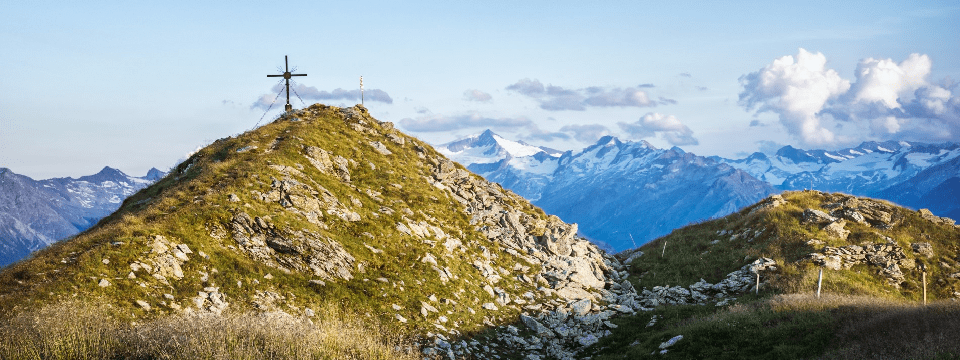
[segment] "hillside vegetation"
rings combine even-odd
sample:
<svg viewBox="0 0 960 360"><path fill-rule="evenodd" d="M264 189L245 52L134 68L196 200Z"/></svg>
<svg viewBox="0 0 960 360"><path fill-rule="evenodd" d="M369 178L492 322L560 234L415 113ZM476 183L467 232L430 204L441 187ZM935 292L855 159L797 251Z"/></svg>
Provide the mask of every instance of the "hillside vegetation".
<svg viewBox="0 0 960 360"><path fill-rule="evenodd" d="M815 191L797 191L776 195L727 217L687 226L642 247L629 265L630 280L664 305L653 311L617 319L618 329L590 350L600 354L599 359L640 358L832 358L851 359L874 358L960 358L960 240L960 232L950 219L935 216L924 210L912 211L883 201ZM761 281L758 295L752 283L749 292L732 301L715 290L727 274L758 258L777 265L758 270ZM926 274L928 306L923 305L923 270ZM823 269L821 296L817 297L818 274ZM684 336L671 346L664 343L678 335ZM622 257L635 255L627 251Z"/></svg>
<svg viewBox="0 0 960 360"><path fill-rule="evenodd" d="M518 196L471 173L437 153L430 146L394 130L391 124L371 118L364 107L341 108L318 105L287 114L261 128L233 137L221 139L195 153L158 182L126 199L120 209L87 231L0 271L0 317L10 319L6 333L45 331L14 319L57 317L49 311L69 308L58 305L73 301L95 310L104 318L149 334L146 344L174 333L164 329L183 327L202 339L207 331L196 319L243 323L263 314L283 314L263 320L282 328L290 315L311 334L313 324L338 323L319 314L339 314L360 333L378 334L371 342L405 357L409 351L448 356L522 356L522 352L568 358L573 351L605 334L604 320L618 311L634 312L633 288L611 288L627 275L618 261L576 235L577 227L547 215ZM229 354L245 350L249 341L262 353L273 354L260 335L239 324L233 338L222 339ZM566 330L542 341L536 330L520 332L510 323L545 330L538 321L553 313L552 321L565 322ZM111 327L103 331L112 343L141 348L129 338L115 337L124 327ZM45 348L60 341L40 336L31 346L13 346ZM65 321L65 332L76 331ZM368 354L382 354L375 346ZM78 319L66 312L63 319Z"/></svg>

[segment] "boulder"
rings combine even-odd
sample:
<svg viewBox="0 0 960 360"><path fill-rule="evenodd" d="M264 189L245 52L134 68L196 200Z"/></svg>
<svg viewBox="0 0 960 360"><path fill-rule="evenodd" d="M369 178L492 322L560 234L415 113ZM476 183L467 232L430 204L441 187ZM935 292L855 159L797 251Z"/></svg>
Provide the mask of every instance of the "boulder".
<svg viewBox="0 0 960 360"><path fill-rule="evenodd" d="M802 223L824 224L833 222L837 220L837 219L820 210L812 209L809 208L804 210L802 217Z"/></svg>
<svg viewBox="0 0 960 360"><path fill-rule="evenodd" d="M759 203L750 213L751 214L776 208L782 205L788 203L781 195L775 194L768 197Z"/></svg>
<svg viewBox="0 0 960 360"><path fill-rule="evenodd" d="M930 258L935 255L931 244L927 242L920 243L911 243L911 247L916 254Z"/></svg>
<svg viewBox="0 0 960 360"><path fill-rule="evenodd" d="M837 220L827 225L822 229L829 235L833 237L845 240L849 235L850 231L845 229L846 221L844 220Z"/></svg>

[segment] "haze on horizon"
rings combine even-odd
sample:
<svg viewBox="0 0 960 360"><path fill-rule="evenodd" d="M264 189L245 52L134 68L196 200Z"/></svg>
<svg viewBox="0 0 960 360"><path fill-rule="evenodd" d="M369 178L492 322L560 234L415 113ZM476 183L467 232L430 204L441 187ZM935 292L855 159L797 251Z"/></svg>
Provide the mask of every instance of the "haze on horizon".
<svg viewBox="0 0 960 360"><path fill-rule="evenodd" d="M505 137L563 150L577 150L607 134L626 140L646 140L659 147L677 146L700 155L736 157L789 145L809 149L838 149L869 140L960 142L960 45L954 36L960 32L960 5L947 1L860 1L823 4L759 1L718 4L680 2L671 4L546 2L464 4L443 2L378 2L325 4L292 1L282 5L165 3L159 4L20 2L5 5L0 21L0 166L37 179L94 174L107 165L141 177L153 166L165 170L200 146L254 127L278 92L276 78L265 78L282 68L284 54L305 77L295 78L297 95L290 100L298 108L317 102L340 106L356 105L360 75L364 78L365 104L377 119L396 123L400 129L437 145L489 128ZM260 124L274 118L283 105L282 95Z"/></svg>

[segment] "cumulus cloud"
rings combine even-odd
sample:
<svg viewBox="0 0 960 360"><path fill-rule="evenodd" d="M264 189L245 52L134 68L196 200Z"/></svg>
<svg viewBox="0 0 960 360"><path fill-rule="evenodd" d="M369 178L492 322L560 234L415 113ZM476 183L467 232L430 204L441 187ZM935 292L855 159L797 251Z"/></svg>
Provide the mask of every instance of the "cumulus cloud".
<svg viewBox="0 0 960 360"><path fill-rule="evenodd" d="M647 92L642 90L638 87L616 88L590 87L579 89L569 89L552 85L545 85L538 80L526 78L506 87L506 90L510 90L529 97L537 101L542 109L553 111L567 110L582 111L589 107L650 107L658 105L658 102L651 100Z"/></svg>
<svg viewBox="0 0 960 360"><path fill-rule="evenodd" d="M361 101L360 89L350 90L339 88L330 91L322 91L312 86L306 86L302 84L294 84L290 86L291 92L291 104L297 96L304 101L333 100L348 100ZM283 94L285 87L283 83L279 83L271 89L273 93L263 95L255 102L251 105L251 109L267 109L273 103L285 103L285 98ZM366 89L363 93L363 97L365 101L374 101L392 104L393 100L385 91L378 89ZM280 94L279 98L276 94Z"/></svg>
<svg viewBox="0 0 960 360"><path fill-rule="evenodd" d="M471 89L464 91L464 99L468 101L485 102L489 102L492 100L492 96L488 93L475 89Z"/></svg>
<svg viewBox="0 0 960 360"><path fill-rule="evenodd" d="M868 58L861 61L858 65L856 72L856 82L850 90L853 98L853 102L860 103L880 103L891 109L900 107L899 98L904 95L908 96L918 89L926 84L925 78L930 72L932 63L927 55L913 54L897 65L892 59L878 59Z"/></svg>
<svg viewBox="0 0 960 360"><path fill-rule="evenodd" d="M595 142L604 136L613 135L608 128L599 124L589 124L587 125L568 125L564 126L559 129L562 132L570 134L577 140L583 142L591 143Z"/></svg>
<svg viewBox="0 0 960 360"><path fill-rule="evenodd" d="M671 144L676 146L689 145L695 145L699 144L698 140L694 138L692 130L681 122L678 118L673 115L668 115L657 113L647 113L636 122L630 123L618 122L618 126L633 137L638 139L659 136Z"/></svg>
<svg viewBox="0 0 960 360"><path fill-rule="evenodd" d="M777 113L781 122L789 132L807 145L838 145L846 139L834 134L828 127L841 130L846 127L869 130L872 139L904 139L924 141L960 141L960 98L955 85L944 83L939 85L928 82L933 63L927 55L912 54L899 63L891 59L865 58L858 63L853 82L840 78L836 71L825 68L826 58L821 52L814 54L800 48L798 56L784 56L756 72L741 76L740 81L744 88L740 95L740 104L749 110L754 110L758 113L768 111Z"/></svg>
<svg viewBox="0 0 960 360"><path fill-rule="evenodd" d="M823 108L827 101L845 93L850 87L849 81L842 79L836 71L825 68L827 58L821 53L811 53L801 48L796 57L788 55L777 59L772 63L760 70L740 77L740 82L744 89L739 95L740 104L749 110L756 109L758 113L768 111L778 113L781 122L791 134L807 144L821 145L830 144L836 141L835 133L824 127L818 114Z"/></svg>
<svg viewBox="0 0 960 360"><path fill-rule="evenodd" d="M486 128L513 129L522 128L535 129L536 125L529 119L524 117L510 118L493 118L485 117L475 112L471 113L451 116L435 114L429 114L415 118L405 118L400 120L399 123L404 129L416 132L439 132L456 130L470 128Z"/></svg>

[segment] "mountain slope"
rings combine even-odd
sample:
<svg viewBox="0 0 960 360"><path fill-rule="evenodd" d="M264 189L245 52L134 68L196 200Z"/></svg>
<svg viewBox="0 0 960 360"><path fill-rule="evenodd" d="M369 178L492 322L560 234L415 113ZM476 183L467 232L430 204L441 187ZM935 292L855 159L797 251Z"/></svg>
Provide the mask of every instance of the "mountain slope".
<svg viewBox="0 0 960 360"><path fill-rule="evenodd" d="M83 234L54 245L0 272L0 315L15 315L24 309L43 308L75 296L110 305L118 319L145 321L186 313L221 314L252 312L277 312L310 317L318 307L335 306L350 314L375 320L421 342L425 352L450 357L548 355L564 358L610 332L602 321L616 314L639 310L632 287L620 287L625 273L619 262L577 235L577 228L543 212L516 195L463 169L425 144L371 118L362 106L341 109L317 104L237 137L221 139L196 153L160 181L126 199L120 209ZM543 324L562 321L564 330L549 330ZM507 325L523 323L524 333Z"/></svg>
<svg viewBox="0 0 960 360"><path fill-rule="evenodd" d="M927 144L911 142L888 141L884 142L865 142L857 147L830 152L821 150L804 150L785 146L772 158L758 152L744 159L734 160L713 157L718 160L745 171L758 178L769 182L777 188L783 190L817 189L824 191L837 191L855 195L875 197L892 201L915 209L929 208L944 216L955 218L960 217L960 197L956 191L955 179L960 178L960 144Z"/></svg>
<svg viewBox="0 0 960 360"><path fill-rule="evenodd" d="M15 173L5 168L0 168L0 268L20 259L35 251L63 238L73 235L88 228L118 208L124 198L145 187L166 174L152 168L146 177L139 178L129 176L115 169L106 167L97 174L76 179L70 178L57 178L37 181Z"/></svg>
<svg viewBox="0 0 960 360"><path fill-rule="evenodd" d="M633 258L625 263L644 305L659 304L658 309L617 319L615 332L590 349L594 359L645 358L772 358L785 359L834 358L841 359L922 358L954 358L960 354L960 344L956 340L960 306L960 228L951 221L924 210L914 211L880 200L814 191L777 194L729 216L679 229L640 248L639 252L618 255ZM747 288L749 292L731 300L730 288ZM817 296L819 270L823 273L821 295ZM923 306L925 294L930 305Z"/></svg>

